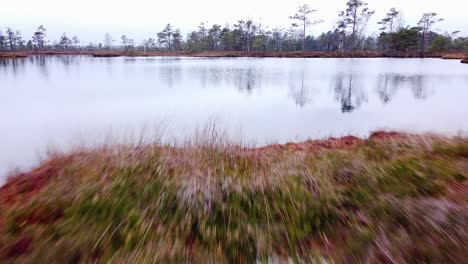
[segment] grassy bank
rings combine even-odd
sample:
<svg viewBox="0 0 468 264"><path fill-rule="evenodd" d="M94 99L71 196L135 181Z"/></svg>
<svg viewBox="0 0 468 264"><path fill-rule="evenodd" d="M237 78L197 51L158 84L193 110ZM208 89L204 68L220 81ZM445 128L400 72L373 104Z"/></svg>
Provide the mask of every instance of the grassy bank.
<svg viewBox="0 0 468 264"><path fill-rule="evenodd" d="M96 57L119 57L123 56L132 57L153 57L164 56L187 57L259 57L282 58L388 58L420 58L421 54L418 52L402 53L378 51L350 52L326 52L308 51L284 52L280 51L274 52L258 52L218 51L196 52L186 52L182 51L170 52L136 52L114 51L100 51L96 52L90 51L41 51L39 52L0 52L0 58L13 57L24 57L34 55L88 55ZM468 53L460 52L426 52L423 57L430 58L457 59L463 59L468 56Z"/></svg>
<svg viewBox="0 0 468 264"><path fill-rule="evenodd" d="M466 249L468 237L467 216L468 139L461 137L419 136L394 133L378 132L365 140L353 137L253 148L244 148L226 143L222 138L212 134L179 147L157 144L108 146L53 155L37 169L11 178L0 190L0 258L4 262L68 262L175 263L185 262L206 263L273 261L314 261L386 263L422 262L461 263L468 258Z"/></svg>

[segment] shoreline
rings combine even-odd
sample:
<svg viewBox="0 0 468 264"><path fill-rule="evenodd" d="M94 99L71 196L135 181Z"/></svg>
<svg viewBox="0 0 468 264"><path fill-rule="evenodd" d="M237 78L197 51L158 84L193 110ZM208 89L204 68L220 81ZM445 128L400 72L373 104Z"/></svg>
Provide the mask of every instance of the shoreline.
<svg viewBox="0 0 468 264"><path fill-rule="evenodd" d="M314 139L298 142L289 142L281 144L272 144L264 146L254 147L243 147L235 145L231 146L243 152L251 153L272 152L314 152L328 150L349 150L357 146L365 144L366 142L375 140L380 141L404 139L410 139L416 137L431 137L435 135L427 133L423 134L415 134L403 132L389 131L374 131L367 138L363 138L351 135L339 137L331 137L323 139ZM2 199L1 199L4 189L11 185L22 184L28 181L28 175L33 175L38 171L44 171L44 167L49 167L50 161L46 160L28 172L22 172L16 175L11 175L7 177L5 182L0 187L0 204L2 203ZM183 150L185 147L165 146L157 146L162 149L165 148L175 150ZM444 136L435 134L437 137L450 138L459 137L457 136ZM67 157L73 156L75 154L72 153L68 154L61 154L62 156ZM81 154L85 153L87 151L82 151ZM150 143L147 147L151 147ZM141 146L145 148L146 146Z"/></svg>
<svg viewBox="0 0 468 264"><path fill-rule="evenodd" d="M254 52L220 51L198 52L173 52L169 51L159 52L145 52L103 51L41 51L39 52L0 52L0 58L24 58L29 56L42 55L86 55L96 57L188 57L231 58L242 57L265 58L421 58L421 54L418 52L400 53L377 51L351 52L321 52L317 51L269 52ZM426 52L423 58L437 58L458 60L462 60L468 58L468 52Z"/></svg>
<svg viewBox="0 0 468 264"><path fill-rule="evenodd" d="M369 140L384 140L404 138L417 135L412 133L389 131L375 131L366 138L363 138L352 135L337 137L330 137L322 139L314 139L298 142L288 142L281 144L272 144L255 147L245 147L234 145L233 147L242 151L253 153L256 152L273 152L280 151L278 152L286 151L299 152L297 151L311 152L325 150L333 150L348 149L364 143ZM2 190L8 185L16 185L16 181L21 182L28 181L27 175L33 174L37 171L41 171L48 166L49 161L45 160L45 161L31 169L29 172L20 172L19 174L7 176L4 183L0 185L0 203L1 205ZM182 150L183 147L168 146L168 149ZM70 156L74 154L71 153Z"/></svg>

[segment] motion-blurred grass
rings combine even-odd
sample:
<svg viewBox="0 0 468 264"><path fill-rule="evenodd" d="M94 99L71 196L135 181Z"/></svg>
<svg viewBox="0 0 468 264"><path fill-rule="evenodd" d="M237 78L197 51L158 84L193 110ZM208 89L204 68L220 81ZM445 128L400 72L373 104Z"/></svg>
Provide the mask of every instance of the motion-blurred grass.
<svg viewBox="0 0 468 264"><path fill-rule="evenodd" d="M463 263L467 258L467 200L466 181L468 174L468 139L460 137L401 135L385 136L381 133L350 145L330 144L322 147L310 142L292 147L243 148L225 141L222 137L210 134L177 147L159 144L117 145L51 156L40 168L12 179L0 191L0 262L35 263L115 262L120 263L197 263L308 262Z"/></svg>

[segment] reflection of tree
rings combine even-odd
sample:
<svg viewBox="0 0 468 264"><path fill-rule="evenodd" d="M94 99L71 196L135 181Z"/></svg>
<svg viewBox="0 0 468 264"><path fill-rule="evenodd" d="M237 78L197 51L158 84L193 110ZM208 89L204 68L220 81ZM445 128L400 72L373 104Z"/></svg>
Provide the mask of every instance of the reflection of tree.
<svg viewBox="0 0 468 264"><path fill-rule="evenodd" d="M254 89L259 85L256 84L261 83L262 72L257 70L255 67L241 68L233 67L235 68L218 67L216 62L214 66L209 62L201 61L202 63L197 62L188 67L184 67L184 74L186 74L188 79L194 81L199 82L202 88L211 87L220 87L227 83L228 85L232 85L240 92L252 93ZM171 70L167 68L164 71L163 75Z"/></svg>
<svg viewBox="0 0 468 264"><path fill-rule="evenodd" d="M423 75L416 75L418 76L414 76L412 80L412 85L411 87L415 98L420 99L425 99L427 95L427 90L425 86L424 85L424 79Z"/></svg>
<svg viewBox="0 0 468 264"><path fill-rule="evenodd" d="M256 79L255 77L254 70L251 68L250 67L247 71L246 76L246 80L245 87L249 94L250 93L251 93L254 87L256 82L255 79Z"/></svg>
<svg viewBox="0 0 468 264"><path fill-rule="evenodd" d="M49 75L48 69L50 64L60 63L64 68L68 70L70 66L74 64L78 64L81 57L74 55L63 55L51 56L37 55L35 56L30 56L26 58L18 58L12 59L0 60L0 67L2 67L16 75L21 72L18 70L24 70L25 66L30 67L30 66L37 67L39 71L46 79Z"/></svg>
<svg viewBox="0 0 468 264"><path fill-rule="evenodd" d="M427 89L424 84L424 75L411 75L389 74L385 75L381 75L378 79L377 90L379 97L383 103L387 103L394 97L396 93L400 88L408 85L413 92L415 99L422 99L426 98L427 94Z"/></svg>
<svg viewBox="0 0 468 264"><path fill-rule="evenodd" d="M359 86L355 85L355 81L351 72L346 77L343 73L336 75L335 86L335 99L341 103L341 109L343 113L347 112L351 112L358 107L365 101L367 100L365 95L363 91Z"/></svg>
<svg viewBox="0 0 468 264"><path fill-rule="evenodd" d="M49 76L48 69L47 65L46 58L45 56L35 56L32 61L34 63L38 66L42 75L46 78Z"/></svg>
<svg viewBox="0 0 468 264"><path fill-rule="evenodd" d="M223 70L216 67L212 68L209 68L208 73L208 80L211 86L215 87L219 87L220 86L223 79L223 75L224 71Z"/></svg>
<svg viewBox="0 0 468 264"><path fill-rule="evenodd" d="M77 64L77 59L80 58L75 55L61 55L59 56L58 57L60 62L68 69L70 65L75 64Z"/></svg>
<svg viewBox="0 0 468 264"><path fill-rule="evenodd" d="M24 58L8 58L6 59L0 59L0 66L6 70L4 71L11 71L15 76L17 75L19 70L23 70L25 63L26 59Z"/></svg>
<svg viewBox="0 0 468 264"><path fill-rule="evenodd" d="M246 91L250 94L253 90L255 86L257 77L258 78L260 78L261 77L257 76L256 72L253 68L252 68L245 69L239 69L235 75L235 81L237 88L238 86L239 91Z"/></svg>
<svg viewBox="0 0 468 264"><path fill-rule="evenodd" d="M7 66L8 64L6 59L0 59L0 68L6 70L7 68Z"/></svg>
<svg viewBox="0 0 468 264"><path fill-rule="evenodd" d="M176 58L163 58L158 61L160 61L162 65L160 67L160 75L162 79L166 82L168 87L172 88L174 84L174 82L180 80L181 76L181 73L180 60Z"/></svg>
<svg viewBox="0 0 468 264"><path fill-rule="evenodd" d="M392 85L391 80L391 76L387 74L385 75L380 75L378 79L377 90L379 97L384 104L388 103L392 98L395 93L395 87L397 86Z"/></svg>
<svg viewBox="0 0 468 264"><path fill-rule="evenodd" d="M296 105L302 107L303 107L311 101L308 97L308 90L305 86L304 77L304 71L302 71L300 79L300 83L297 87L296 82L297 79L293 76L291 76L290 81L290 95L294 100Z"/></svg>

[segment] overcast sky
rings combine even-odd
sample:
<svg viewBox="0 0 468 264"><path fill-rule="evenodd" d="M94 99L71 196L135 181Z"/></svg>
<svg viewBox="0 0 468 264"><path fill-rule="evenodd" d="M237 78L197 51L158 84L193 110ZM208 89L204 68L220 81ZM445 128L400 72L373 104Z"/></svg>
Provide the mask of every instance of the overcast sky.
<svg viewBox="0 0 468 264"><path fill-rule="evenodd" d="M287 18L295 12L298 5L306 3L315 9L319 10L315 15L317 19L321 19L326 22L310 28L309 34L315 34L332 29L337 19L337 12L345 9L346 0L317 0L313 1L295 0L188 0L184 1L170 0L54 0L0 0L0 28L11 27L21 30L25 39L29 39L34 29L43 24L48 30L48 40L56 40L62 32L66 32L69 36L77 35L83 44L90 42L102 42L104 34L108 32L117 40L123 33L139 42L146 37L156 37L156 33L162 30L165 24L170 23L181 29L184 35L197 27L200 22L217 23L223 25L227 23L233 24L239 19L251 19L261 22L263 26L279 27L289 27L291 21ZM368 0L369 7L377 12L368 24L368 33L376 32L378 28L375 23L383 17L390 7L395 7L402 11L405 24L415 25L423 12L436 12L446 20L435 27L445 31L461 30L463 35L468 35L468 0Z"/></svg>

